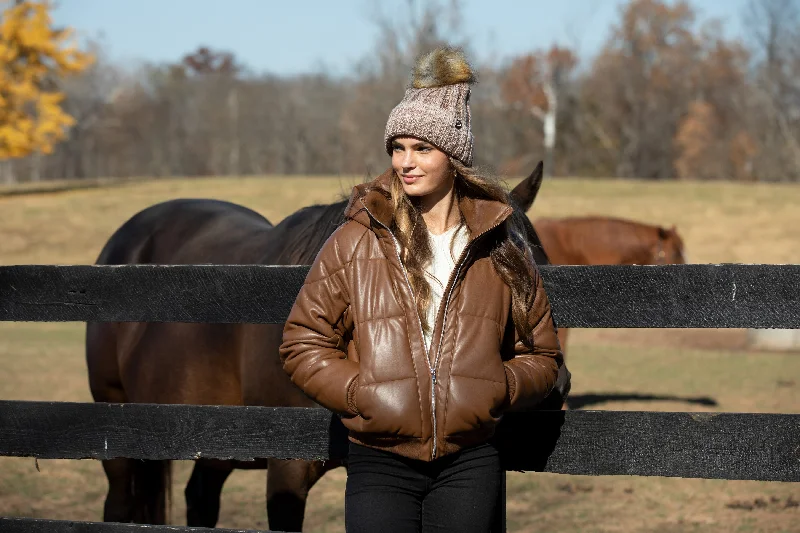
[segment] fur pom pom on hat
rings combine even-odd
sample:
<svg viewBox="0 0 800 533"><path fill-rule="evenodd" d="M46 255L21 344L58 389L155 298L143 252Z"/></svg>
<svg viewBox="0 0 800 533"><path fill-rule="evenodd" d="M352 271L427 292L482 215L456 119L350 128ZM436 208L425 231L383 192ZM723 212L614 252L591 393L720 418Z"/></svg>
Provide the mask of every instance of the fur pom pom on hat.
<svg viewBox="0 0 800 533"><path fill-rule="evenodd" d="M473 71L461 50L449 47L441 47L421 56L416 62L410 87L406 89L404 97L390 113L385 130L385 143L387 154L392 154L392 140L399 136L412 136L429 142L467 166L472 166L474 140L471 129L471 117L469 103L470 85L476 81Z"/></svg>
<svg viewBox="0 0 800 533"><path fill-rule="evenodd" d="M429 53L422 56L416 63L413 74L413 88L424 88L441 87L447 85L453 85L459 83L474 83L475 77L470 66L461 50L448 48L438 48Z"/></svg>

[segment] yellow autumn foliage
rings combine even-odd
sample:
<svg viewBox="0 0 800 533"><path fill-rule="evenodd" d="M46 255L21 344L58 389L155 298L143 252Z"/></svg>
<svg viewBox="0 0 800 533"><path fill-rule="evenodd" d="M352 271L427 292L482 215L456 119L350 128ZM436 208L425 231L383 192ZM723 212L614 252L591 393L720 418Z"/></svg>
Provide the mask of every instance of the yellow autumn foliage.
<svg viewBox="0 0 800 533"><path fill-rule="evenodd" d="M66 128L74 124L74 119L62 109L61 104L65 95L55 89L54 81L84 71L95 59L68 42L72 33L71 29L53 29L50 15L51 5L49 1L25 1L20 2L2 2L6 5L0 23L0 160L28 155L35 152L51 153L55 145L66 137Z"/></svg>

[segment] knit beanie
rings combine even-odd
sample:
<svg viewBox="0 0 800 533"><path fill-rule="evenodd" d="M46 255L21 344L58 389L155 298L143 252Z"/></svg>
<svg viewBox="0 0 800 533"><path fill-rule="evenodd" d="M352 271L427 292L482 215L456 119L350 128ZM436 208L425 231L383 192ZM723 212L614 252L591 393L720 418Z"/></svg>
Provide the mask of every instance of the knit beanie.
<svg viewBox="0 0 800 533"><path fill-rule="evenodd" d="M388 155L392 154L392 139L398 136L411 136L427 141L468 167L472 166L474 138L471 129L471 119L469 103L470 85L476 81L470 66L461 50L442 46L420 57L415 64L411 86L406 89L404 99L390 112L385 131L385 144Z"/></svg>

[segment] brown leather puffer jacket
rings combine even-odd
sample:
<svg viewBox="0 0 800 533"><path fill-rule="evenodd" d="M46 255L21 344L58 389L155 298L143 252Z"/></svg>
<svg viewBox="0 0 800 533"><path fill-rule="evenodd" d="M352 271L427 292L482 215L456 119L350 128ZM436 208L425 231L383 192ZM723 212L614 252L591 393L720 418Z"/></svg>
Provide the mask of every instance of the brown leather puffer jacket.
<svg viewBox="0 0 800 533"><path fill-rule="evenodd" d="M317 256L286 322L280 354L284 367L294 383L319 404L341 415L352 441L426 462L490 438L504 410L537 404L552 390L563 359L542 280L537 274L535 300L528 319L535 325L532 352L518 339L511 315L511 291L494 270L483 236L501 226L513 210L507 205L493 201L465 198L459 203L471 236L448 287L435 324L430 354L426 348L411 288L397 251L395 238L388 229L392 217L390 200L378 190L365 193L364 184L356 186L346 211L347 222L336 230ZM392 169L374 180L388 192Z"/></svg>

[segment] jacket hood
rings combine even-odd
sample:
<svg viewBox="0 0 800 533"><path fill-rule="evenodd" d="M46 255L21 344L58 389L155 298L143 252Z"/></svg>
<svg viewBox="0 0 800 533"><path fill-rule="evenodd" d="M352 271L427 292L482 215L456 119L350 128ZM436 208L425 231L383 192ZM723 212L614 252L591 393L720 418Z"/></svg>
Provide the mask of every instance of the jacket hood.
<svg viewBox="0 0 800 533"><path fill-rule="evenodd" d="M394 170L390 167L380 175L371 181L355 185L345 211L345 217L353 220L369 228L373 226L370 215L387 228L391 226L393 218L393 208L391 198L391 182ZM459 201L459 208L464 218L472 239L504 221L513 211L511 206L502 202L487 199L470 197L461 197Z"/></svg>

